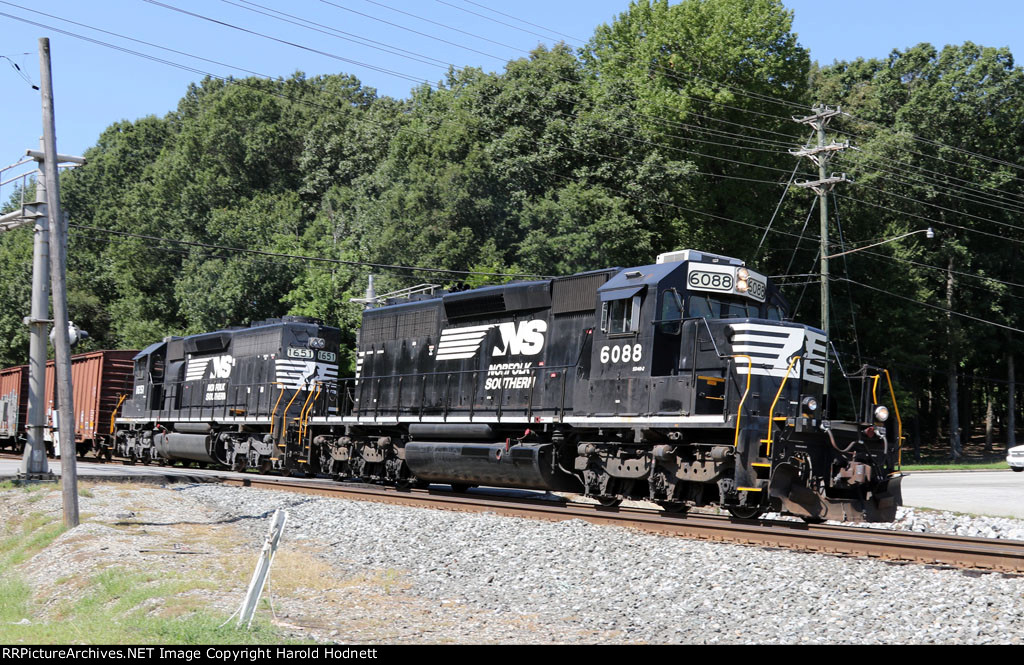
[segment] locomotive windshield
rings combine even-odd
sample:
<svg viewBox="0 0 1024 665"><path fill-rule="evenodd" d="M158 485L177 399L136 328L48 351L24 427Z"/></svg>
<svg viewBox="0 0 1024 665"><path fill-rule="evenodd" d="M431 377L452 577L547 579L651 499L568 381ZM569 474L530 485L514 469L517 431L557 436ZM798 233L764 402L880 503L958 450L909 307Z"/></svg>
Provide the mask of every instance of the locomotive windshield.
<svg viewBox="0 0 1024 665"><path fill-rule="evenodd" d="M771 320L781 321L783 317L781 309L773 303L764 304L765 313L761 313L762 304L740 297L732 297L699 293L690 293L688 316L693 318L700 317L712 319L751 318L765 318Z"/></svg>

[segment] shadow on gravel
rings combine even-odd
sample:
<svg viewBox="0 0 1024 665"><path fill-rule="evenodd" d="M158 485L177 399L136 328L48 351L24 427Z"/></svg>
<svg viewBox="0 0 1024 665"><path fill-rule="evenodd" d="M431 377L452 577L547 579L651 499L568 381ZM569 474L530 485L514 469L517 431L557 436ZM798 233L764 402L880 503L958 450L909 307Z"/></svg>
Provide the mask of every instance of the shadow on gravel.
<svg viewBox="0 0 1024 665"><path fill-rule="evenodd" d="M186 525L216 525L236 523L249 520L264 520L271 516L279 508L273 508L262 513L254 515L242 515L224 519L204 522L192 521L159 522L137 521L124 520L111 523L116 526L163 526ZM313 501L315 498L305 498L300 500L295 501L285 504L282 508L292 508Z"/></svg>

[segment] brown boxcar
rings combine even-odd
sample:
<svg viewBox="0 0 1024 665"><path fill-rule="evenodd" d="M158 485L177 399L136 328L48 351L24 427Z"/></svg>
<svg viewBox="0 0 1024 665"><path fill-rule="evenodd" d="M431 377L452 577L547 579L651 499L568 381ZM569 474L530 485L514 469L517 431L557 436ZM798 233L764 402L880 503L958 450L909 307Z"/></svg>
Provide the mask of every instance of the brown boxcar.
<svg viewBox="0 0 1024 665"><path fill-rule="evenodd" d="M102 456L109 458L112 444L111 427L112 418L120 405L122 396L131 394L132 386L133 358L139 352L134 350L104 350L72 355L72 381L74 408L76 449L81 456L91 450L97 457ZM46 378L47 412L51 416L55 406L54 361L47 364Z"/></svg>
<svg viewBox="0 0 1024 665"><path fill-rule="evenodd" d="M28 382L28 365L23 365L0 370L0 448L10 447L18 450L25 439L25 426L27 422Z"/></svg>

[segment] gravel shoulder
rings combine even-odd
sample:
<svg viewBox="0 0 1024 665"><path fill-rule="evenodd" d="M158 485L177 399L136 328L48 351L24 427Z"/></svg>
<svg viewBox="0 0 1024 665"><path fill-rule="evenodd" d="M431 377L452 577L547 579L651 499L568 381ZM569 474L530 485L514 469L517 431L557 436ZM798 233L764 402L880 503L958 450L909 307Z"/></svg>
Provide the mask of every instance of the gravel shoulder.
<svg viewBox="0 0 1024 665"><path fill-rule="evenodd" d="M290 517L270 576L270 606L258 611L291 635L328 642L377 644L732 643L772 644L923 643L1024 643L1024 578L680 539L577 521L550 523L480 514L413 508L212 485L150 487L110 484L92 486L80 501L84 524L62 535L17 571L32 584L40 618L76 590L75 582L114 566L202 576L212 582L195 600L228 616L239 605L274 510L284 507ZM896 528L1024 539L1024 522L998 518L975 518L903 508ZM60 514L60 491L0 490L0 519L4 525L31 512Z"/></svg>

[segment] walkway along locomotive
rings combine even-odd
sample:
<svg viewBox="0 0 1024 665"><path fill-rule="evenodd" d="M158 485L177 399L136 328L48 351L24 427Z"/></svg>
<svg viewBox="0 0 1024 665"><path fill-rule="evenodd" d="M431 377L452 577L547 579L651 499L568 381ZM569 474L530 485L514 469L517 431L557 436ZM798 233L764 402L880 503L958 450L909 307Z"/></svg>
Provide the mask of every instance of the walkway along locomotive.
<svg viewBox="0 0 1024 665"><path fill-rule="evenodd" d="M865 366L853 378L851 417L838 421L822 413L827 341L820 330L786 321L787 304L774 284L736 259L689 250L660 255L656 264L411 298L365 309L358 340L355 378L335 379L338 330L288 318L247 329L174 339L149 348L137 357L135 395L119 423L119 440L136 454L267 469L281 469L400 484L450 483L456 489L485 485L583 493L611 506L625 498L652 500L673 511L716 504L743 518L774 509L809 519L892 521L900 501L899 451L902 435L889 373ZM265 346L242 341L273 330L276 337Z"/></svg>

